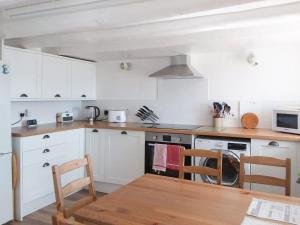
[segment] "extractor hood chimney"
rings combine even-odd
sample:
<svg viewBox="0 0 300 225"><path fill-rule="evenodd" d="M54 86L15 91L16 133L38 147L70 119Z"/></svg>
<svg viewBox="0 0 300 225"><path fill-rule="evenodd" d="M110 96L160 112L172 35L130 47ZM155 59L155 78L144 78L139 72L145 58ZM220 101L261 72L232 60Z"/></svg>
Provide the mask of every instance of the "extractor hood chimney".
<svg viewBox="0 0 300 225"><path fill-rule="evenodd" d="M149 75L149 77L163 79L196 79L203 78L203 75L202 75L195 69L190 65L189 59L187 55L179 55L177 56L172 56L171 59L171 65L164 68L156 72Z"/></svg>

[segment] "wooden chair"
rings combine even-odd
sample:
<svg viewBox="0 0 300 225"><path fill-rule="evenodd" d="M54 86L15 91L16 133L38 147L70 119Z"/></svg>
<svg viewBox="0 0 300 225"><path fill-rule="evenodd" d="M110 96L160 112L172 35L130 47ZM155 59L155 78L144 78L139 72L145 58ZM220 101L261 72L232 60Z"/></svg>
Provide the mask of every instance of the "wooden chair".
<svg viewBox="0 0 300 225"><path fill-rule="evenodd" d="M89 155L85 155L84 159L73 160L69 162L67 162L60 166L54 165L52 168L56 201L57 214L52 217L58 217L53 219L54 223L56 221L60 221L62 217L66 220L72 216L73 212L90 203L97 199L95 190L93 174L92 170L91 159ZM89 194L87 197L81 199L73 204L69 207L65 207L64 202L64 198L70 194L86 186L88 186ZM69 183L63 187L61 181L61 176L66 173L76 169L83 168L81 167L85 167L87 176L73 181ZM57 225L60 223L58 222Z"/></svg>
<svg viewBox="0 0 300 225"><path fill-rule="evenodd" d="M197 149L186 150L183 148L181 148L180 155L180 161L179 178L183 179L185 173L199 174L203 174L217 177L217 184L221 185L222 177L222 152L220 151L213 151ZM195 166L185 166L184 163L185 161L185 157L201 157L217 159L217 168L215 169L207 167Z"/></svg>
<svg viewBox="0 0 300 225"><path fill-rule="evenodd" d="M240 159L239 183L240 188L243 188L245 182L261 184L268 185L276 186L285 187L285 194L286 196L290 196L291 192L291 159L282 160L280 159L270 157L256 156L244 156L244 154L241 154ZM269 166L284 167L286 171L286 178L284 179L269 176L261 175L253 175L255 174L247 175L245 173L245 164L249 164L264 165Z"/></svg>
<svg viewBox="0 0 300 225"><path fill-rule="evenodd" d="M70 221L64 218L64 217L62 213L58 213L52 216L52 224L55 225L84 225L84 224L74 221Z"/></svg>

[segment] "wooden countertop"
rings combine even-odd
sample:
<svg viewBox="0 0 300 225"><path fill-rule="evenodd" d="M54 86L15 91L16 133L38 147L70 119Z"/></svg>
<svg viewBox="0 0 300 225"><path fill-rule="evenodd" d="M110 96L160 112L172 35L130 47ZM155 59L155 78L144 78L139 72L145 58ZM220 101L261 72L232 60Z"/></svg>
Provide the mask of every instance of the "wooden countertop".
<svg viewBox="0 0 300 225"><path fill-rule="evenodd" d="M274 132L269 129L255 129L233 128L226 128L221 131L216 131L208 129L194 130L176 130L170 129L152 128L148 128L144 127L142 123L117 123L99 122L95 122L94 125L89 125L89 123L85 121L80 121L69 124L58 124L54 123L39 125L35 128L30 128L22 127L12 128L12 137L25 137L44 134L75 129L82 128L109 129L138 131L159 132L169 133L188 134L207 136L230 137L260 139L284 141L300 141L300 135L282 133L278 132Z"/></svg>
<svg viewBox="0 0 300 225"><path fill-rule="evenodd" d="M250 191L241 189L203 183L200 183L174 178L147 174L112 193L100 198L76 211L73 216L78 220L95 224L126 225L147 225L151 224L170 225L197 225L201 224L228 225L240 225L246 215L247 210L253 198L256 198L298 205L300 205L300 199L296 198L270 194Z"/></svg>

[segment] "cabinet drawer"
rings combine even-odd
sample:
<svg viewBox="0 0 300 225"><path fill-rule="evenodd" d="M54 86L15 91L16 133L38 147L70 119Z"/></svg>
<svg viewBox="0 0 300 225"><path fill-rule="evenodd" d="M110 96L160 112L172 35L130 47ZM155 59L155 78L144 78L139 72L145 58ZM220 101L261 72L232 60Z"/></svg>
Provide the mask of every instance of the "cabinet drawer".
<svg viewBox="0 0 300 225"><path fill-rule="evenodd" d="M25 151L29 151L35 149L43 148L55 145L57 145L61 144L65 142L65 134L62 132L56 132L58 133L53 133L41 135L39 135L23 138L22 139L23 150Z"/></svg>
<svg viewBox="0 0 300 225"><path fill-rule="evenodd" d="M54 188L51 167L53 166L51 165L60 164L64 161L63 157L59 157L49 161L45 161L28 166L23 168L23 201L25 204L45 196L54 192Z"/></svg>
<svg viewBox="0 0 300 225"><path fill-rule="evenodd" d="M274 148L288 148L290 144L290 143L285 141L269 140L253 140L251 141L256 143L254 144L261 146L261 147Z"/></svg>
<svg viewBox="0 0 300 225"><path fill-rule="evenodd" d="M44 148L35 150L32 150L24 152L23 157L23 164L25 167L31 165L51 160L55 158L61 157L63 158L65 154L66 148L65 150L66 145L62 144L61 145L57 145Z"/></svg>

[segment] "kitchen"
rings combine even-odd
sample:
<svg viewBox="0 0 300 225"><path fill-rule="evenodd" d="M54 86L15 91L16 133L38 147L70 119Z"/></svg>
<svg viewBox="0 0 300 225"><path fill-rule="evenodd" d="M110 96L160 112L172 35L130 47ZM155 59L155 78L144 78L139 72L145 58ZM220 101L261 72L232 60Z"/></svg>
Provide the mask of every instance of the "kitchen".
<svg viewBox="0 0 300 225"><path fill-rule="evenodd" d="M222 2L176 1L172 7L165 1L67 1L11 1L1 1L0 34L3 39L1 63L1 103L4 109L0 117L9 124L1 129L1 139L6 140L0 149L8 149L2 153L14 152L14 158L12 165L0 164L5 183L1 187L14 187L8 196L4 191L0 195L12 206L0 205L0 224L16 219L25 223L29 219L38 217L39 212L55 202L55 196L51 166L84 157L85 153L91 156L96 192L101 193L115 193L146 173L165 174L162 170L153 171L153 153L156 144L179 145L189 149L223 150L223 185L235 188L239 186L239 169L231 165L233 157L239 164L242 153L246 156L266 156L284 160L291 159L290 196L300 197L300 188L298 183L300 168L299 135L286 133L272 122L284 114L280 109L295 108L299 107L299 33L297 29L299 22L299 1L228 1ZM266 192L281 196L285 195L284 187L251 184L243 186L246 190ZM284 177L284 170L276 168L265 169L259 166L245 166L245 172ZM219 120L215 118L214 109L215 101L222 107L230 107L229 113ZM212 176L201 176L193 174L189 178L198 183L206 182L216 185L218 181ZM83 169L67 175L63 180L64 184L84 176ZM185 163L215 167L215 161L196 159ZM254 128L246 130L242 118L245 113L254 113L250 118ZM179 171L175 172L167 167L165 173L172 177L179 177ZM285 117L284 122L299 126L292 118ZM51 213L45 217L45 224L51 224ZM145 8L149 9L144 15L140 14ZM15 168L10 176L10 166ZM28 224L40 224L34 220ZM295 128L287 131L294 133Z"/></svg>

